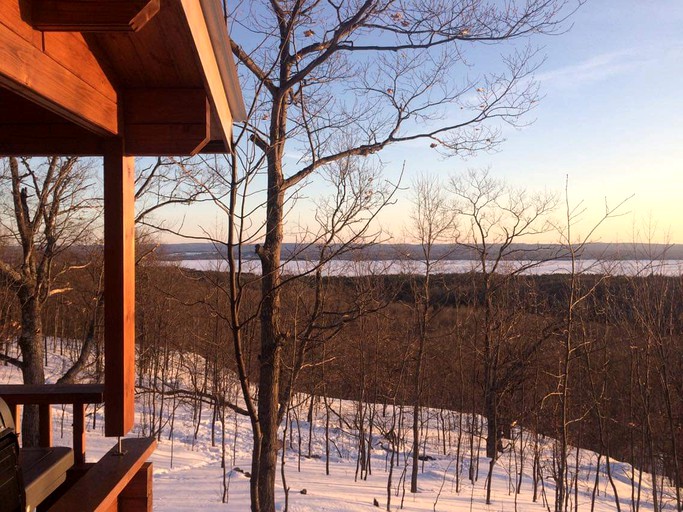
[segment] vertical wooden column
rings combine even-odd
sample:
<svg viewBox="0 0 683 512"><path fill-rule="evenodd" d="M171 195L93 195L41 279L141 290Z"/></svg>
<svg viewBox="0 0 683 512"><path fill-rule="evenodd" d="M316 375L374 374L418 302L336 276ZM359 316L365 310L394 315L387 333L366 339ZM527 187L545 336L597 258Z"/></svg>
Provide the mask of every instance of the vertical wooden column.
<svg viewBox="0 0 683 512"><path fill-rule="evenodd" d="M118 508L119 512L152 512L153 508L153 466L151 462L146 462L131 480L118 497Z"/></svg>
<svg viewBox="0 0 683 512"><path fill-rule="evenodd" d="M85 435L85 405L82 403L73 403L73 440L74 460L76 465L81 465L85 463L85 444L86 440Z"/></svg>
<svg viewBox="0 0 683 512"><path fill-rule="evenodd" d="M50 404L39 404L39 442L41 447L52 447L52 409Z"/></svg>
<svg viewBox="0 0 683 512"><path fill-rule="evenodd" d="M20 440L22 439L20 435L21 433L21 409L19 404L14 404L10 406L11 408L11 412L13 416L15 427L14 429L16 434L18 435Z"/></svg>
<svg viewBox="0 0 683 512"><path fill-rule="evenodd" d="M105 234L104 253L105 278L104 282L105 314L105 436L123 436L132 428L134 420L135 338L135 262L134 249L135 239L134 216L134 157L124 156L122 140L114 139L107 143L104 156L104 230Z"/></svg>

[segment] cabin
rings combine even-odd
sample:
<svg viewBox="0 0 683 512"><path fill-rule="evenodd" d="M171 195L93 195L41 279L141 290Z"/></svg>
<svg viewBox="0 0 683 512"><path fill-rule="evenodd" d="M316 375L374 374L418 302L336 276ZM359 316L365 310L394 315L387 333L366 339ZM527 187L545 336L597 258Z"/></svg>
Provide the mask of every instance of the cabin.
<svg viewBox="0 0 683 512"><path fill-rule="evenodd" d="M0 385L0 434L21 432L20 415L22 406L36 403L40 412L40 447L19 448L0 445L0 510L103 511L136 511L152 509L151 463L147 461L155 446L154 440L126 436L134 425L135 346L134 157L194 155L203 152L230 152L233 122L245 121L246 115L232 55L224 3L220 0L0 0L0 156L39 156L58 155L99 156L103 157L105 274L104 305L105 372L104 384L26 386ZM85 409L92 403L104 403L104 434L112 440L112 450L96 463L86 463ZM73 410L73 447L53 447L51 405L65 404ZM18 459L17 478L12 479Z"/></svg>

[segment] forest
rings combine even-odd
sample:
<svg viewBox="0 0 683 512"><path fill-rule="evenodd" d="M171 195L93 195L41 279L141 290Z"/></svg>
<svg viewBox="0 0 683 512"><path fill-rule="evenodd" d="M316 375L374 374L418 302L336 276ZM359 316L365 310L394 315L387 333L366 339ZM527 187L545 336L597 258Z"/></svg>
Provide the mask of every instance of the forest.
<svg viewBox="0 0 683 512"><path fill-rule="evenodd" d="M342 420L334 403L341 398L358 404L353 417L345 419L358 434L357 474L367 477L375 438L380 436L389 443L408 443L417 486L424 453L423 411L436 410L444 451L462 458L478 437L484 438L491 467L511 449L514 432L528 432L535 441L521 446L539 467L527 468L534 477L534 502L544 479L553 481L556 490L551 502L567 503L576 483L570 452L580 446L601 454L597 462L611 479L610 460L630 462L642 475L630 481L632 510L638 509L643 472L652 474L653 488L674 486L680 508L683 417L683 280L650 274L634 276L586 275L527 275L515 272L440 274L436 265L431 273L342 277L308 276L283 283L283 330L295 340L283 354L280 422L304 400L312 418L314 405L325 414L327 427ZM233 335L229 305L224 296L228 273L190 270L155 259L153 247L138 249L145 257L138 263L137 302L138 401L143 404L142 432L159 437L172 426L178 403L190 404L200 414L212 416L216 437L226 411L249 415L234 386L239 380L234 345L224 342ZM42 316L46 347L74 361L84 360L78 380L100 381L103 363L101 312L96 298L102 269L96 250L86 266L74 264L84 253L61 255L57 266L64 269L52 286L67 289L46 301ZM20 330L20 313L10 291L5 288L0 296L0 350L6 365L16 363L14 342ZM246 382L256 382L259 365L258 322L247 322L241 333ZM243 296L242 319L257 318L259 303L259 275L240 275ZM541 467L540 458L533 456L543 438L554 442L552 468ZM414 421L395 422L391 429L377 419L387 409L405 411ZM333 447L328 438L322 458L329 461ZM177 377L184 370L193 376L190 381ZM480 476L471 472L462 476L473 481Z"/></svg>

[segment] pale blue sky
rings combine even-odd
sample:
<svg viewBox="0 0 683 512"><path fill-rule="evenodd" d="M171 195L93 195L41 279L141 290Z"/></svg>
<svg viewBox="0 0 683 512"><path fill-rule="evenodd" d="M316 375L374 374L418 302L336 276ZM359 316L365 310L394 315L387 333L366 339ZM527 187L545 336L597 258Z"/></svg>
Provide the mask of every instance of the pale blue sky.
<svg viewBox="0 0 683 512"><path fill-rule="evenodd" d="M386 176L396 177L405 161L407 175L403 183L408 186L412 175L429 172L445 177L472 168L488 167L493 175L504 178L513 185L530 189L548 189L561 195L568 174L572 202L584 201L588 210L583 224L576 227L577 236L602 215L606 199L611 206L634 194L619 218L610 220L597 234L595 241L632 242L634 230L642 232L647 224L656 224L655 241L683 242L683 97L683 0L589 0L574 16L566 33L534 39L533 43L541 46L545 61L536 75L541 84L542 100L526 119L532 124L522 129L506 128L503 135L506 140L495 154L482 154L466 160L459 158L442 159L429 146L429 142L393 147L382 153ZM401 241L409 207L406 191L381 217L383 226ZM186 218L185 225L191 232L197 224L210 228L221 221L203 207ZM288 225L292 228L310 216L310 205L303 204L292 213ZM307 196L314 197L325 190L318 179L306 189ZM547 241L554 241L554 235L548 235Z"/></svg>
<svg viewBox="0 0 683 512"><path fill-rule="evenodd" d="M546 60L537 74L544 98L528 118L534 123L520 130L506 129L504 143L497 154L480 156L468 160L454 159L424 163L424 154L416 155L414 149L392 152L394 167L403 158L409 170L430 168L447 174L473 167L490 167L492 173L522 187L543 188L561 192L568 174L572 201L584 200L588 209L584 230L603 213L605 198L611 206L635 194L623 209L624 215L605 224L598 234L600 241L632 242L634 229L642 231L646 223L657 223L656 240L683 243L683 32L683 1L617 0L589 0L573 17L573 27L565 34L541 39Z"/></svg>

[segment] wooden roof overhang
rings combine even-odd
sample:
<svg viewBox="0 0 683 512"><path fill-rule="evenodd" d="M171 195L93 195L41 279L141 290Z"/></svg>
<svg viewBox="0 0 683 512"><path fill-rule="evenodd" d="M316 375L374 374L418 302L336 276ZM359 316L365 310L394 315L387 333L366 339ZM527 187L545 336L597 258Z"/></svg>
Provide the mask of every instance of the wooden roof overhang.
<svg viewBox="0 0 683 512"><path fill-rule="evenodd" d="M134 156L192 155L203 151L224 152L230 149L232 122L244 120L246 116L220 0L0 0L0 156L83 155L103 156L105 220L105 434L111 436L123 436L133 426L135 365L134 212Z"/></svg>
<svg viewBox="0 0 683 512"><path fill-rule="evenodd" d="M0 154L33 155L65 154L82 155L100 155L104 153L103 140L115 136L123 140L125 154L139 156L192 155L210 147L212 151L225 151L229 148L232 122L245 120L245 113L221 6L219 0L0 0Z"/></svg>

